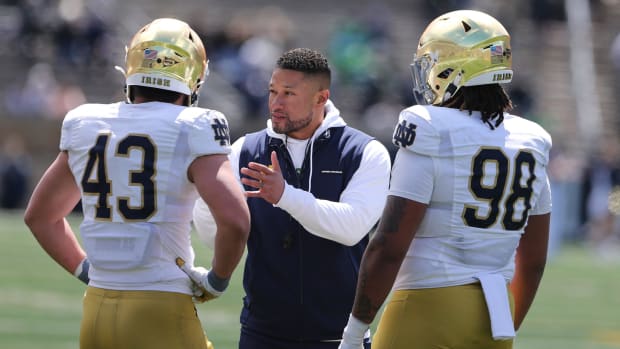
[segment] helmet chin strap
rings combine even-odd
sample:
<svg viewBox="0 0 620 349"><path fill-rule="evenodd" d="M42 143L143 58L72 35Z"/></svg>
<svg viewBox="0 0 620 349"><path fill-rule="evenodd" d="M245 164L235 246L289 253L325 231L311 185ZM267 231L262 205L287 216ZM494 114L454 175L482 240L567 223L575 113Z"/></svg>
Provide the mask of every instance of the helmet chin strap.
<svg viewBox="0 0 620 349"><path fill-rule="evenodd" d="M189 99L189 106L196 106L198 102L198 96L197 91L192 93Z"/></svg>
<svg viewBox="0 0 620 349"><path fill-rule="evenodd" d="M204 83L204 81L199 81L196 86L196 88L191 94L189 100L189 106L197 106L198 102L198 96L199 98L198 92L200 88ZM208 74L208 72L205 76L205 79Z"/></svg>
<svg viewBox="0 0 620 349"><path fill-rule="evenodd" d="M131 103L131 101L129 95L129 90L127 84L125 84L123 88L123 91L126 97L126 101L129 103ZM122 74L126 81L126 74L125 70L121 67L117 65L115 65L114 68L116 70Z"/></svg>
<svg viewBox="0 0 620 349"><path fill-rule="evenodd" d="M124 69L124 68L121 67L117 65L116 66L115 64L114 69L118 71L126 78L126 73Z"/></svg>

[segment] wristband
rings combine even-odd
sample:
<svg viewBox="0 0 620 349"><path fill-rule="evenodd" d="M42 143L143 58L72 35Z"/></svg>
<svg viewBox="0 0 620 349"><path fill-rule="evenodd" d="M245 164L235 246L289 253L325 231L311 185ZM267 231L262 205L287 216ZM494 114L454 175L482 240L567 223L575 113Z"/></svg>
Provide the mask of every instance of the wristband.
<svg viewBox="0 0 620 349"><path fill-rule="evenodd" d="M84 258L80 264L79 264L74 272L74 276L84 283L88 285L89 281L89 274L88 276L90 264L87 258Z"/></svg>
<svg viewBox="0 0 620 349"><path fill-rule="evenodd" d="M224 292L226 288L227 288L229 284L230 278L221 278L216 275L214 271L210 271L207 276L207 280L210 286L214 289L219 292Z"/></svg>
<svg viewBox="0 0 620 349"><path fill-rule="evenodd" d="M361 321L351 314L350 314L348 322L343 332L343 340L350 341L356 343L362 343L366 332L369 328L370 325Z"/></svg>

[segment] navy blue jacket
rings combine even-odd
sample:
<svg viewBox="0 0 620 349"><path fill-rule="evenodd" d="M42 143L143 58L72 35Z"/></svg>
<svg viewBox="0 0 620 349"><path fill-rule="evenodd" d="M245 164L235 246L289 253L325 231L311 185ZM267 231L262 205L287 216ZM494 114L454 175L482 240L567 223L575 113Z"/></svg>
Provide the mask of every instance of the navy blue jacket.
<svg viewBox="0 0 620 349"><path fill-rule="evenodd" d="M241 316L242 326L249 330L273 337L296 341L310 341L340 339L353 303L361 258L368 243L368 234L356 245L351 247L310 234L290 214L260 198L249 198L248 203L252 217L243 282L246 295ZM337 202L349 181L358 168L366 145L372 138L362 132L347 126L330 128L316 138L312 147L308 146L301 171L297 173L285 145L281 139L269 137L266 130L246 135L239 159L239 167L245 167L252 161L270 165L270 152L275 149L284 178L288 184L307 191L309 187L310 170L312 174L311 192L317 198ZM309 153L313 149L312 169L310 168ZM256 190L246 185L246 190Z"/></svg>

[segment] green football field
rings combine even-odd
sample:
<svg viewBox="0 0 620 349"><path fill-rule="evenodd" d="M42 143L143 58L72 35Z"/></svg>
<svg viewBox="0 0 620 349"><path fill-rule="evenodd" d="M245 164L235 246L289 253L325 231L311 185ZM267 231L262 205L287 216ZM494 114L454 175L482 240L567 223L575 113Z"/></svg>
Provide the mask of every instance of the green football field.
<svg viewBox="0 0 620 349"><path fill-rule="evenodd" d="M22 222L21 213L0 213L0 348L13 349L58 349L77 348L81 307L81 298L85 287L53 262L39 246ZM599 349L620 348L620 259L610 262L604 262L592 253L580 247L571 246L565 248L549 263L537 298L518 336L516 343L516 349ZM240 279L242 268L238 268L231 286L221 298L206 304L198 305L199 315L208 335L218 349L235 349L239 330L238 320L242 294ZM196 242L197 263L207 265L210 258L209 250ZM71 221L76 227L77 218Z"/></svg>

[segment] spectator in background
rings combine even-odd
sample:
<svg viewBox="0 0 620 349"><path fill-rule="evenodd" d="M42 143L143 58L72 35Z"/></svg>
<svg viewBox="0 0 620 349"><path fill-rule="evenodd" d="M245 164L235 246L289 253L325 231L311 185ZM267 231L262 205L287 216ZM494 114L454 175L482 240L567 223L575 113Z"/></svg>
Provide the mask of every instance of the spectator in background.
<svg viewBox="0 0 620 349"><path fill-rule="evenodd" d="M107 52L103 49L107 43L108 26L102 13L93 13L91 9L98 6L91 4L87 4L87 0L67 1L43 0L25 0L17 2L16 7L18 11L19 23L19 35L15 41L15 45L21 56L33 63L40 61L52 62L57 65L72 68L86 68L108 64Z"/></svg>
<svg viewBox="0 0 620 349"><path fill-rule="evenodd" d="M384 3L372 2L364 8L360 14L341 19L330 35L328 45L328 55L333 63L334 75L334 82L337 88L337 93L342 93L342 98L348 101L348 107L357 113L361 113L370 106L381 102L383 96L387 94L398 94L398 85L400 76L395 76L393 69L394 51L391 27L393 16L390 10Z"/></svg>
<svg viewBox="0 0 620 349"><path fill-rule="evenodd" d="M99 66L107 63L106 58L107 53L104 49L107 29L106 24L88 10L82 3L78 3L79 9L73 9L71 12L65 11L60 12L66 15L60 16L60 20L53 33L53 40L55 48L55 55L61 59L59 63L64 64L71 68L87 68L91 66Z"/></svg>
<svg viewBox="0 0 620 349"><path fill-rule="evenodd" d="M538 30L543 27L550 21L566 21L565 0L529 0L530 12L530 17L535 23Z"/></svg>
<svg viewBox="0 0 620 349"><path fill-rule="evenodd" d="M583 241L581 234L582 223L581 212L583 204L582 197L583 159L572 151L568 151L565 144L559 142L555 142L550 154L548 170L551 188L553 195L552 199L553 213L550 226L550 235L548 253L549 257L554 257L560 249L564 242L568 241L572 242Z"/></svg>
<svg viewBox="0 0 620 349"><path fill-rule="evenodd" d="M54 70L50 64L41 62L33 65L29 68L26 75L10 85L5 97L5 101L6 107L10 115L22 118L25 117L49 117L49 112L54 101L51 97L56 94L57 89L59 85Z"/></svg>
<svg viewBox="0 0 620 349"><path fill-rule="evenodd" d="M610 211L610 195L620 193L620 146L617 139L612 136L603 137L596 151L591 157L584 170L582 191L583 197L581 201L583 205L582 214L584 225L585 238L589 244L599 252L605 252L610 245L618 242L618 220L616 215L620 213Z"/></svg>
<svg viewBox="0 0 620 349"><path fill-rule="evenodd" d="M52 0L23 0L16 3L19 15L19 32L13 45L23 59L29 63L33 63L48 55L53 49L53 45L49 35L53 30L53 26L57 19L56 1Z"/></svg>
<svg viewBox="0 0 620 349"><path fill-rule="evenodd" d="M4 139L0 156L0 207L4 209L11 209L22 208L27 197L31 178L31 159L25 147L23 138L17 134L10 134Z"/></svg>
<svg viewBox="0 0 620 349"><path fill-rule="evenodd" d="M229 82L240 92L243 97L242 101L245 118L252 118L263 117L267 112L264 105L266 94L264 87L268 83L272 67L270 63L276 60L282 52L291 46L294 40L295 25L281 8L276 6L267 6L254 10L243 10L237 11L222 31L209 35L203 34L206 44L214 53L210 59L210 63L215 71L222 76L224 80Z"/></svg>
<svg viewBox="0 0 620 349"><path fill-rule="evenodd" d="M610 50L610 57L618 75L618 79L620 79L620 33L618 33L612 43Z"/></svg>
<svg viewBox="0 0 620 349"><path fill-rule="evenodd" d="M444 13L455 10L468 8L472 2L471 0L423 0L423 10L427 17L432 19Z"/></svg>
<svg viewBox="0 0 620 349"><path fill-rule="evenodd" d="M70 110L85 102L86 100L84 93L80 86L72 83L59 81L51 64L41 62L34 65L29 69L25 79L18 79L15 83L10 85L5 97L5 105L10 116L22 118L41 118L60 119Z"/></svg>
<svg viewBox="0 0 620 349"><path fill-rule="evenodd" d="M614 68L615 77L614 81L615 87L614 92L615 90L617 94L620 89L620 32L619 32L612 43L610 49L610 57L612 64ZM616 115L620 115L620 103L616 97ZM620 126L620 120L616 119L616 127Z"/></svg>

